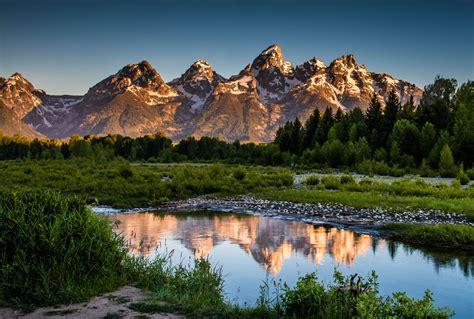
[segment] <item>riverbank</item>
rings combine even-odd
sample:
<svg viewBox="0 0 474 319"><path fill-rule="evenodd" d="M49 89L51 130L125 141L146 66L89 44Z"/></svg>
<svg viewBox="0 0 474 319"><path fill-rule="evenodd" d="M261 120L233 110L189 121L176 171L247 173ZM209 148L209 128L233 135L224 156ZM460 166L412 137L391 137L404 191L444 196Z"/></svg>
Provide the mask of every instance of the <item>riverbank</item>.
<svg viewBox="0 0 474 319"><path fill-rule="evenodd" d="M336 203L303 203L287 201L263 199L247 195L227 199L203 197L171 202L152 208L159 211L168 212L214 211L225 212L231 212L241 214L254 214L290 220L300 220L306 223L317 225L324 224L350 228L362 232L382 235L399 241L438 248L453 248L469 252L473 250L474 244L474 222L462 214L450 213L434 210L420 210L397 212L380 208L356 208ZM108 213L102 207L102 212Z"/></svg>
<svg viewBox="0 0 474 319"><path fill-rule="evenodd" d="M112 292L101 295L84 302L65 305L58 305L51 307L40 307L31 312L26 312L20 309L8 308L0 308L0 318L15 318L27 319L48 318L52 319L69 318L102 318L111 319L120 318L125 319L129 318L156 319L178 319L185 318L184 316L166 313L150 313L134 310L134 305L148 300L151 296L151 292L131 286L124 286Z"/></svg>
<svg viewBox="0 0 474 319"><path fill-rule="evenodd" d="M124 239L113 232L111 222L87 209L84 201L76 197L64 197L55 192L22 192L6 194L0 198L0 245L6 248L0 256L0 305L31 309L46 306L84 302L95 296L112 291L126 284L150 291L150 298L130 304L127 308L137 312L154 314L175 313L191 317L254 318L287 318L302 317L325 318L350 318L356 315L363 317L386 317L415 316L414 310L420 317L447 318L453 314L451 310L434 307L432 295L428 292L418 300L399 293L394 293L386 298L379 295L377 276L373 274L364 279L360 277L356 286L352 277L345 277L336 271L333 283L328 285L320 282L314 273L299 278L295 286L278 289L276 295L270 295L268 287L262 284L261 297L252 304L245 306L236 305L227 299L223 291L224 277L219 267L204 259L196 259L194 265L172 265L169 256L157 256L152 260L130 256L125 249ZM105 318L117 318L116 314L106 314Z"/></svg>

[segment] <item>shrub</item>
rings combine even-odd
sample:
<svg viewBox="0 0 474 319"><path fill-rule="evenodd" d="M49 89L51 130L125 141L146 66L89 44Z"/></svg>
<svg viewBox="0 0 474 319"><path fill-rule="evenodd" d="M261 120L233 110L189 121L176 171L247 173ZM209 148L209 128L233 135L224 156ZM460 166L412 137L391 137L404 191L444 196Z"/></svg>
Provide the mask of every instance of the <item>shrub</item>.
<svg viewBox="0 0 474 319"><path fill-rule="evenodd" d="M378 296L378 280L374 271L366 280L360 276L343 277L341 273L335 271L333 284L326 286L319 282L315 272L299 278L295 286L291 289L285 284L281 298L281 307L285 316L289 318L406 318L448 318L455 314L449 309L436 308L433 304L433 300L431 292L427 290L424 297L418 300L408 297L405 293L397 292L386 298ZM357 286L362 288L358 291L351 290ZM353 282L357 278L357 285Z"/></svg>
<svg viewBox="0 0 474 319"><path fill-rule="evenodd" d="M461 186L461 184L459 180L456 179L451 182L451 186L454 188L460 188Z"/></svg>
<svg viewBox="0 0 474 319"><path fill-rule="evenodd" d="M470 180L474 180L474 167L472 168L471 168L466 171L466 175L468 176Z"/></svg>
<svg viewBox="0 0 474 319"><path fill-rule="evenodd" d="M339 189L340 187L340 180L338 177L334 176L324 176L321 181L325 188L328 189Z"/></svg>
<svg viewBox="0 0 474 319"><path fill-rule="evenodd" d="M121 176L126 179L133 177L133 172L130 167L124 166L122 167L121 167L119 172L120 176Z"/></svg>
<svg viewBox="0 0 474 319"><path fill-rule="evenodd" d="M457 176L456 174L456 179L459 180L459 181L461 185L465 185L469 184L470 179L469 178L465 173L463 167L463 166L461 163Z"/></svg>
<svg viewBox="0 0 474 319"><path fill-rule="evenodd" d="M345 175L341 176L340 180L341 184L348 184L355 183L355 180L352 175Z"/></svg>
<svg viewBox="0 0 474 319"><path fill-rule="evenodd" d="M443 177L455 177L457 171L456 166L455 167L453 156L450 147L446 144L445 144L442 149L440 154L439 171L440 175Z"/></svg>
<svg viewBox="0 0 474 319"><path fill-rule="evenodd" d="M314 175L306 178L303 182L303 184L309 185L311 186L318 185L320 182L320 180L318 176L314 176Z"/></svg>
<svg viewBox="0 0 474 319"><path fill-rule="evenodd" d="M237 167L237 168L233 170L233 177L238 180L240 181L244 180L246 176L246 172L244 168L242 167Z"/></svg>
<svg viewBox="0 0 474 319"><path fill-rule="evenodd" d="M114 234L107 220L95 215L86 208L84 201L76 197L64 198L58 193L39 192L37 193L11 193L3 194L0 200L0 246L2 250L0 257L0 302L38 305L47 304L67 303L90 297L113 289L125 282L123 262L127 257L121 238Z"/></svg>
<svg viewBox="0 0 474 319"><path fill-rule="evenodd" d="M457 175L456 177L459 181L461 185L465 185L469 184L470 179L469 178L463 171L460 171Z"/></svg>

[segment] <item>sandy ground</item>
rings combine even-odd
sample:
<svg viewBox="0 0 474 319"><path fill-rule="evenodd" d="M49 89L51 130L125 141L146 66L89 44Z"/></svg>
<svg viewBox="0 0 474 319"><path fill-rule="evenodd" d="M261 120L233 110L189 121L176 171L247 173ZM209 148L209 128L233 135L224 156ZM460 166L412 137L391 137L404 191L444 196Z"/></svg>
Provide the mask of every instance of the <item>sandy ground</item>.
<svg viewBox="0 0 474 319"><path fill-rule="evenodd" d="M29 319L46 318L50 319L63 318L82 318L86 319L93 318L149 318L164 319L162 318L176 319L185 317L169 314L145 314L130 310L128 306L133 303L146 299L149 295L148 293L135 287L125 286L111 293L108 293L98 297L93 298L89 302L76 304L58 306L54 307L38 308L33 312L25 314L18 310L7 308L0 308L0 319L21 318Z"/></svg>

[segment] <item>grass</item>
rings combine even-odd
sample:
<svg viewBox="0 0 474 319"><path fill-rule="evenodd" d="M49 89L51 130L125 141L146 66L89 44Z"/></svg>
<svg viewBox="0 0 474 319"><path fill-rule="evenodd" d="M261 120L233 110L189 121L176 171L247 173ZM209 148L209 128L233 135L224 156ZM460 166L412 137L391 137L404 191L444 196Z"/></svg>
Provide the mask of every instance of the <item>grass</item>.
<svg viewBox="0 0 474 319"><path fill-rule="evenodd" d="M0 269L0 305L11 304L19 306L27 305L34 306L77 302L113 289L126 283L152 291L153 296L148 300L130 305L132 309L142 312L173 312L196 318L351 318L355 316L366 318L402 317L407 318L447 318L453 315L452 310L435 308L432 297L428 290L423 298L415 300L402 293L395 293L387 298L378 295L377 277L374 273L366 279L359 277L356 287L353 281L335 271L334 282L329 285L323 285L313 273L300 278L294 287L283 285L273 294L269 293L268 284L262 286L261 297L252 305L243 307L230 303L223 294L224 281L220 268L211 265L208 260L198 259L193 266L171 265L171 256L162 256L152 260L127 256L122 238L115 235L110 224L106 219L92 214L86 207L84 201L76 197L62 197L59 193L43 192L12 193L2 194L0 202L0 243L2 247ZM114 318L117 314L111 313L107 317Z"/></svg>
<svg viewBox="0 0 474 319"><path fill-rule="evenodd" d="M463 225L421 225L399 224L389 224L381 227L381 230L389 234L394 238L417 245L443 247L453 249L461 249L470 251L474 251L474 227Z"/></svg>
<svg viewBox="0 0 474 319"><path fill-rule="evenodd" d="M154 296L147 300L130 305L130 309L144 313L175 313L194 318L349 318L357 317L364 318L386 318L390 317L421 318L449 318L453 313L450 309L434 308L432 294L427 290L425 296L418 300L409 297L404 293L398 292L387 298L378 295L378 283L376 274L372 273L366 279L359 276L356 291L350 291L347 287L356 287L349 277L345 277L335 270L333 283L326 285L321 283L314 272L299 278L294 288L284 284L276 283L276 292L270 293L268 283L262 284L260 297L254 305L242 306L230 303L223 295L223 280L219 269L213 268L208 260L196 260L195 267L171 266L165 257L159 257L158 261L148 262L142 260L133 268L140 273L137 285L153 292Z"/></svg>
<svg viewBox="0 0 474 319"><path fill-rule="evenodd" d="M84 299L112 290L126 282L126 274L123 262L128 258L121 239L113 231L108 221L95 215L86 208L84 201L76 197L62 198L59 193L41 192L39 193L11 193L3 194L0 199L0 259L0 302L23 305L48 305Z"/></svg>
<svg viewBox="0 0 474 319"><path fill-rule="evenodd" d="M390 195L374 192L367 192L331 191L312 189L306 189L286 189L260 192L255 194L259 197L272 200L279 200L309 203L338 203L357 208L382 208L397 212L401 212L419 209L429 209L466 214L470 219L474 220L474 199L467 198L444 199L429 197L407 196Z"/></svg>
<svg viewBox="0 0 474 319"><path fill-rule="evenodd" d="M465 214L469 219L474 220L474 187L461 188L457 185L448 186L444 184L432 185L421 179L415 180L401 180L388 184L367 179L356 182L349 174L340 177L329 175L321 178L310 176L302 183L309 187L297 188L288 188L269 191L262 191L255 193L258 197L275 200L281 200L310 203L339 203L357 208L382 208L396 212L404 212L419 209L440 211Z"/></svg>
<svg viewBox="0 0 474 319"><path fill-rule="evenodd" d="M6 161L0 162L0 170L2 177L2 182L0 186L0 194L12 190L45 190L58 191L65 195L79 195L84 197L88 203L97 203L122 208L142 207L154 205L170 200L181 199L205 194L234 195L265 189L292 185L293 181L292 173L285 169L261 168L252 167L226 166L218 164L203 166L172 166L132 165L122 160L117 159L105 164L99 164L92 161L80 161L76 160L60 161Z"/></svg>

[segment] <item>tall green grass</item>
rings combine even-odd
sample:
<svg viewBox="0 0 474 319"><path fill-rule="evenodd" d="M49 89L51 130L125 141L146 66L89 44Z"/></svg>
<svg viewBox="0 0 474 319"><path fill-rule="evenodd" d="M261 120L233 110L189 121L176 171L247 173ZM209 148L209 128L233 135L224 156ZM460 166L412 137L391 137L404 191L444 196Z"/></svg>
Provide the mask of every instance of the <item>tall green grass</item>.
<svg viewBox="0 0 474 319"><path fill-rule="evenodd" d="M321 177L311 176L302 182L308 187L295 189L289 188L258 192L257 196L268 199L312 203L326 202L331 203L339 203L357 208L383 208L393 211L412 211L418 209L428 209L465 214L469 219L474 220L474 186L464 188L442 184L438 185L431 185L420 179L413 181L407 179L396 181L390 184L374 181L370 179L364 179L357 182L348 174L341 177L330 175Z"/></svg>
<svg viewBox="0 0 474 319"><path fill-rule="evenodd" d="M125 208L149 206L158 204L168 200L182 199L190 197L209 194L228 195L244 194L253 191L293 185L293 177L290 171L282 169L230 166L218 164L205 166L177 166L131 165L125 161L117 159L107 163L98 163L86 160L52 161L0 161L0 171L2 175L2 182L0 186L0 194L12 190L45 190L58 191L65 195L73 194L82 196L90 203L97 202L119 208Z"/></svg>
<svg viewBox="0 0 474 319"><path fill-rule="evenodd" d="M54 304L84 299L115 288L126 281L123 262L128 257L120 238L115 235L108 221L93 214L87 209L83 200L76 197L62 198L60 194L51 192L19 193L2 194L0 202L0 302L15 304L29 304L33 305Z"/></svg>
<svg viewBox="0 0 474 319"><path fill-rule="evenodd" d="M461 249L469 251L474 251L474 227L465 225L421 225L399 224L389 224L381 227L381 230L392 234L393 238L398 239L417 245L435 245L438 247Z"/></svg>

